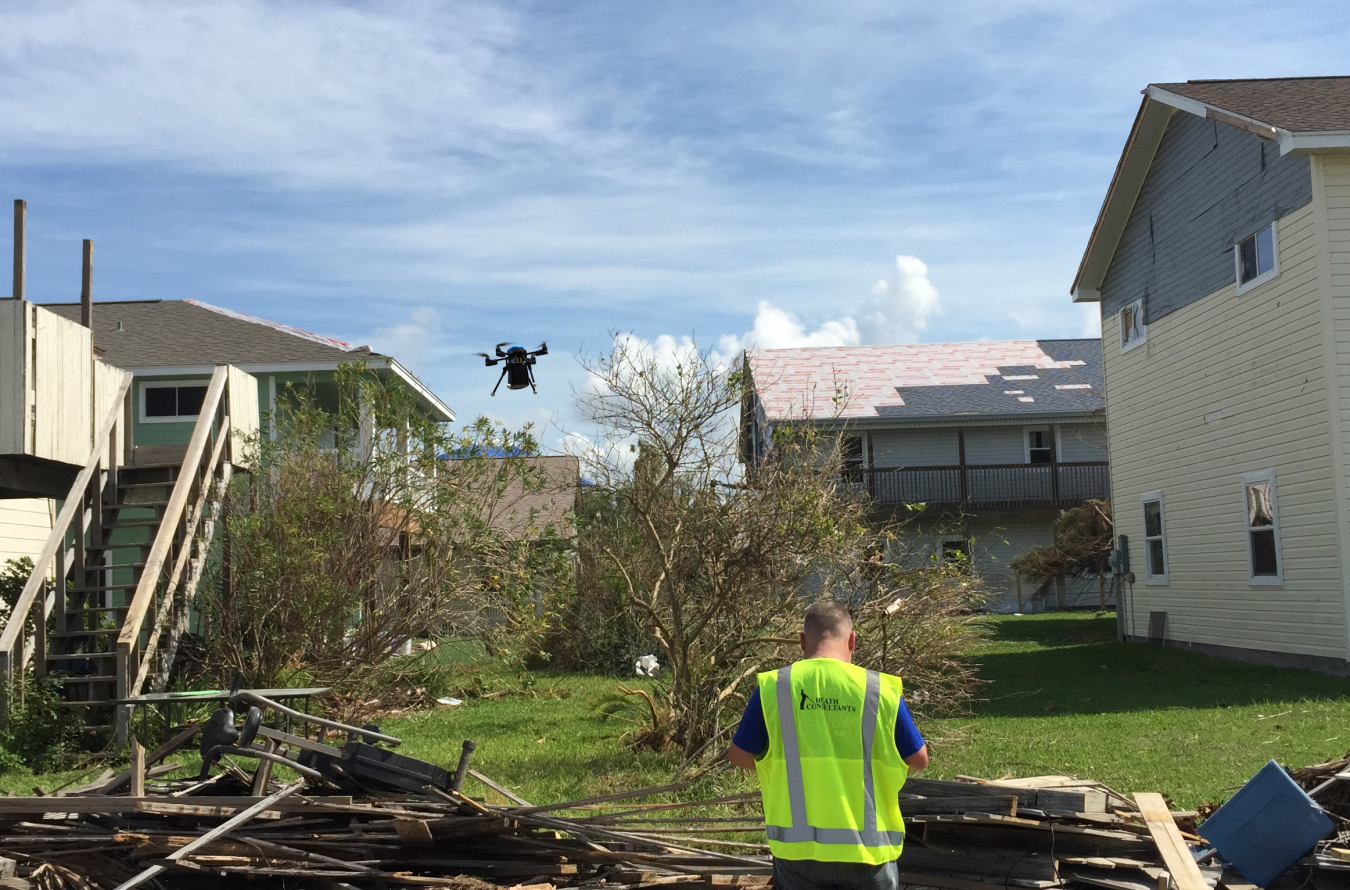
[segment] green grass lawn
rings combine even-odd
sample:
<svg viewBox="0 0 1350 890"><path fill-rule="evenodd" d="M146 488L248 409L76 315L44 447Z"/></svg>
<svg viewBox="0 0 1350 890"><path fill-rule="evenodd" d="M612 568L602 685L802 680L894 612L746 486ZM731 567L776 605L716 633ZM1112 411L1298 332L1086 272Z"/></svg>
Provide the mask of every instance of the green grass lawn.
<svg viewBox="0 0 1350 890"><path fill-rule="evenodd" d="M1167 792L1180 807L1221 801L1271 758L1294 767L1342 756L1350 747L1350 680L1301 670L1260 667L1173 649L1115 642L1115 616L1051 614L988 620L989 639L974 655L987 682L971 719L939 721L922 727L933 740L933 773L942 777L1063 774L1094 778L1122 791L1151 790Z"/></svg>
<svg viewBox="0 0 1350 890"><path fill-rule="evenodd" d="M1304 671L1253 666L1172 649L1114 642L1114 616L1052 615L987 618L988 637L971 656L981 664L982 694L968 718L919 722L933 749L931 774L939 777L1068 774L1097 779L1121 791L1152 790L1167 792L1179 807L1221 801L1269 759L1296 766L1339 757L1350 748L1350 680ZM383 728L404 739L403 751L453 768L464 738L478 742L474 766L535 802L548 802L667 782L679 763L674 755L632 751L620 738L624 725L599 719L591 705L598 696L646 681L540 671L529 693L470 700L459 708L421 712L383 721ZM30 793L35 784L49 789L86 773L0 776L0 787L11 793ZM754 787L752 776L724 775L707 780L688 793L717 793ZM514 687L515 678L486 675L488 688Z"/></svg>

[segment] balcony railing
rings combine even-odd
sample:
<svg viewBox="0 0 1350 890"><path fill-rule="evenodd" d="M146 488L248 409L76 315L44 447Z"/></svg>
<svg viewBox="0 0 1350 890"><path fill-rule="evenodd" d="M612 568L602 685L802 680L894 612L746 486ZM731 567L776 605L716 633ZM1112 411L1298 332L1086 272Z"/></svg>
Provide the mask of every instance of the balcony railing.
<svg viewBox="0 0 1350 890"><path fill-rule="evenodd" d="M877 504L921 503L934 507L991 508L1014 507L1070 507L1088 499L1110 497L1109 465L1106 461L1075 463L976 465L893 469L852 470L845 475L853 484L869 493Z"/></svg>

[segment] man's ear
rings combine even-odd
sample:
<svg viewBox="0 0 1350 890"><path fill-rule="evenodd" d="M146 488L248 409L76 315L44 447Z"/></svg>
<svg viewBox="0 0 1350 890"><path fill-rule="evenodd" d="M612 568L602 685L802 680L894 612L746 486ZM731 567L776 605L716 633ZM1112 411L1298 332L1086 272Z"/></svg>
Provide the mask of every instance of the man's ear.
<svg viewBox="0 0 1350 890"><path fill-rule="evenodd" d="M849 652L852 652L856 650L856 631L851 630L847 642L847 647Z"/></svg>
<svg viewBox="0 0 1350 890"><path fill-rule="evenodd" d="M807 651L807 641L806 636L804 632L799 632L799 645L804 655Z"/></svg>

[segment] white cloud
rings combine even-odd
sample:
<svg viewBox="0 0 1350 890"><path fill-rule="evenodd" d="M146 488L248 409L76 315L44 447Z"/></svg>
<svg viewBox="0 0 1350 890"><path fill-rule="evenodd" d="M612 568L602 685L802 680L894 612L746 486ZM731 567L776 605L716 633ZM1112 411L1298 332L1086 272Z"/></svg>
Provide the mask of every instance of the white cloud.
<svg viewBox="0 0 1350 890"><path fill-rule="evenodd" d="M442 323L439 313L431 307L421 306L411 309L407 321L376 329L371 336L371 345L378 352L392 357L415 373L424 373L428 364L446 355L446 348L442 340Z"/></svg>
<svg viewBox="0 0 1350 890"><path fill-rule="evenodd" d="M915 342L920 334L927 326L930 317L941 310L938 291L929 280L927 265L916 257L899 254L895 259L894 273L876 283L872 289L872 301L861 309L859 325L865 343L886 344Z"/></svg>
<svg viewBox="0 0 1350 890"><path fill-rule="evenodd" d="M1089 338L1100 338L1102 331L1101 304L1096 302L1080 304L1080 309L1082 313L1082 331L1081 336Z"/></svg>
<svg viewBox="0 0 1350 890"><path fill-rule="evenodd" d="M870 298L859 305L850 313L833 320L827 320L812 332L794 315L766 300L759 302L753 328L743 335L725 335L718 340L717 352L729 356L749 347L767 349L852 346L866 344L889 344L915 342L927 325L930 318L941 310L938 292L929 279L927 264L915 257L901 254L896 257L894 272L873 285Z"/></svg>

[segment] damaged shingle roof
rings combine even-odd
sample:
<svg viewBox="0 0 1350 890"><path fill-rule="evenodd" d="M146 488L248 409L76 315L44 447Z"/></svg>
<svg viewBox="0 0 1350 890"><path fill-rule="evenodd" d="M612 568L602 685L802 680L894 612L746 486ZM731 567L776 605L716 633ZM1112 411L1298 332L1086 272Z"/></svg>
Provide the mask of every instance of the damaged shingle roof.
<svg viewBox="0 0 1350 890"><path fill-rule="evenodd" d="M1100 339L1072 339L765 350L747 350L757 396L769 420L810 417L815 419L842 418L935 419L943 416L1081 414L1101 412L1105 403ZM847 394L836 402L836 394Z"/></svg>
<svg viewBox="0 0 1350 890"><path fill-rule="evenodd" d="M94 344L108 363L127 368L172 367L224 364L242 365L266 363L347 363L371 354L368 347L355 347L343 341L192 300L147 300L95 303L93 319ZM47 303L42 307L76 322L81 318L79 303Z"/></svg>
<svg viewBox="0 0 1350 890"><path fill-rule="evenodd" d="M1196 80L1183 83L1161 83L1153 85L1160 89L1282 129L1294 132L1350 130L1350 76L1227 80Z"/></svg>

